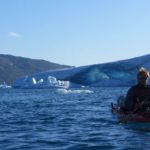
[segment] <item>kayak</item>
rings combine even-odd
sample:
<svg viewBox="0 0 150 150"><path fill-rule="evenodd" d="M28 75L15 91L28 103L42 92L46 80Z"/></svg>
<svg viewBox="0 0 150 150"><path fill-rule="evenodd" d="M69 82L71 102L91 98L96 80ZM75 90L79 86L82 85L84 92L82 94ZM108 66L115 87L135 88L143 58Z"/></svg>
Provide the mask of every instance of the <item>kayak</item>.
<svg viewBox="0 0 150 150"><path fill-rule="evenodd" d="M120 122L124 123L133 122L150 122L150 115L149 115L145 113L132 113L134 112L130 113L132 112L128 113L125 113L120 109L119 105L111 103L111 109L113 114L114 114L119 118Z"/></svg>

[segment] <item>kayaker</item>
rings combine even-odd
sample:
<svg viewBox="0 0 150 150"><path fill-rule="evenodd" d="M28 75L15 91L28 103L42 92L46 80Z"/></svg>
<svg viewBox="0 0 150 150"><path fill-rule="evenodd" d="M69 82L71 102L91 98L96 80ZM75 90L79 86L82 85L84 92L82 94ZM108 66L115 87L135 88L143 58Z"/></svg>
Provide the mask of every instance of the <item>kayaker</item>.
<svg viewBox="0 0 150 150"><path fill-rule="evenodd" d="M150 75L149 76L149 71L142 67L141 67L138 72L137 75L137 84L131 87L128 91L126 97L124 101L124 108L123 108L125 112L130 112L143 111L145 111L141 109L144 109L143 106L143 104L146 103L142 100L148 100L148 97L150 100L150 85L148 85L148 79Z"/></svg>

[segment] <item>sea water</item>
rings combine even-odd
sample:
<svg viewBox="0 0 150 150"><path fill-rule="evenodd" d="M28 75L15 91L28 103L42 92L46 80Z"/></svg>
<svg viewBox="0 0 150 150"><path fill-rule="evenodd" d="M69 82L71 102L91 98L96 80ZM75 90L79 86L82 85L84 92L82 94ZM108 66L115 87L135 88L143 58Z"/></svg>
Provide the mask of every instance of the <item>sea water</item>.
<svg viewBox="0 0 150 150"><path fill-rule="evenodd" d="M128 88L116 87L110 87L108 88L96 88L68 89L70 90L62 89L40 89L36 90L32 89L6 89L0 90L0 150L128 150L132 149L143 150L150 149L150 133L148 127L144 128L131 124L120 124L116 116L111 113L110 103L115 102L120 95L123 95L127 92Z"/></svg>

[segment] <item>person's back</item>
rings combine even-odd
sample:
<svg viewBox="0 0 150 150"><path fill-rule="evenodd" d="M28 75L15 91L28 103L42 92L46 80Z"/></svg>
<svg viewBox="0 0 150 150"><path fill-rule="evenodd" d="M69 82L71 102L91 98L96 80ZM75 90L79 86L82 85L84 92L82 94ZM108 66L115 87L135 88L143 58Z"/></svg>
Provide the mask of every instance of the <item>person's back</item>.
<svg viewBox="0 0 150 150"><path fill-rule="evenodd" d="M138 83L137 85L133 86L128 90L125 101L124 100L125 108L124 106L124 111L128 112L131 111L133 112L137 110L138 109L140 109L135 107L137 107L136 105L142 101L148 99L146 98L150 97L150 86L148 85L147 85L149 74L149 72L145 69L143 67L141 68L140 69L137 75L137 79Z"/></svg>

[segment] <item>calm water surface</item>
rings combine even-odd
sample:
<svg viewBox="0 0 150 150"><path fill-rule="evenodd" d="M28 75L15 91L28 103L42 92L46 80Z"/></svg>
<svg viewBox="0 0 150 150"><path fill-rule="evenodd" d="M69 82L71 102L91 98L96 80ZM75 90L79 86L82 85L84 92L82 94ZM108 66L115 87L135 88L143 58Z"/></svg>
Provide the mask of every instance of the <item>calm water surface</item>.
<svg viewBox="0 0 150 150"><path fill-rule="evenodd" d="M140 150L146 150L150 149L150 125L145 127L138 126L134 124L119 124L117 118L111 113L110 106L110 102L115 102L118 96L122 94L125 94L128 88L122 88L118 87L116 88L93 88L84 90L72 89L68 91L66 90L51 89L43 90L22 90L18 89L0 90L0 150L102 150Z"/></svg>

